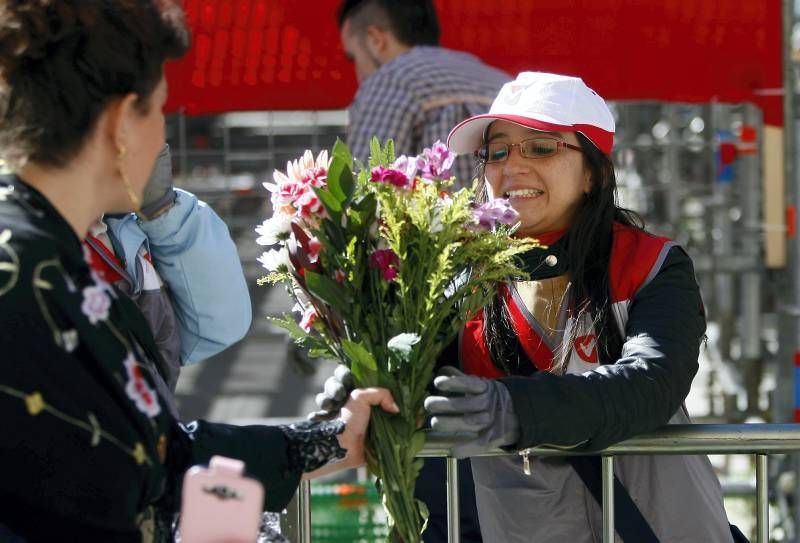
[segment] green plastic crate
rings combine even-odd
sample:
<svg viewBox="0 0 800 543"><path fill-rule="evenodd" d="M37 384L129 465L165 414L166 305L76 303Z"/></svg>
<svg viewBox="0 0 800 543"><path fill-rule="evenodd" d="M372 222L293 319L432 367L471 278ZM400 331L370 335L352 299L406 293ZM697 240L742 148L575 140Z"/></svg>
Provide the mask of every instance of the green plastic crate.
<svg viewBox="0 0 800 543"><path fill-rule="evenodd" d="M384 543L388 534L386 523L386 516L373 483L334 484L323 484L311 483L311 512L311 538L314 543Z"/></svg>

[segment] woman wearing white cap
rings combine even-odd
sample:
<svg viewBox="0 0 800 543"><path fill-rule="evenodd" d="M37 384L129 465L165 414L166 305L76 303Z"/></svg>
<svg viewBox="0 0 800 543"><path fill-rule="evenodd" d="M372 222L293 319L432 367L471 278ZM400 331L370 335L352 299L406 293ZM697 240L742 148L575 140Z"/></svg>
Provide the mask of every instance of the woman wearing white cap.
<svg viewBox="0 0 800 543"><path fill-rule="evenodd" d="M668 423L689 423L683 404L698 366L699 349L705 330L704 310L690 259L673 241L645 233L637 216L616 206L614 170L609 156L613 145L614 120L604 101L579 78L526 71L504 86L488 114L467 119L452 130L447 144L457 153L474 153L481 164L486 198L507 198L520 215L519 235L536 237L549 248L528 255L526 264L531 280L503 285L497 298L466 326L459 340L459 364L468 375L449 367L434 381L439 393L425 401L433 429L448 432L477 432L477 438L454 448L456 456L472 456L496 446L522 451L520 455L472 458L482 537L488 542L601 542L600 471L598 458L529 458L524 448L545 445L566 449L595 450ZM618 539L628 542L729 542L733 539L723 506L719 483L706 456L624 456L615 458Z"/></svg>

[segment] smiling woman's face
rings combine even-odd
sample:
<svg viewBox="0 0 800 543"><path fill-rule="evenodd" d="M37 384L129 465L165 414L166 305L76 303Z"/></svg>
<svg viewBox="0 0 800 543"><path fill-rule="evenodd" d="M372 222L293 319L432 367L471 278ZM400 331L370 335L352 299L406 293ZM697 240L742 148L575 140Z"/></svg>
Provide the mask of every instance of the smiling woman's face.
<svg viewBox="0 0 800 543"><path fill-rule="evenodd" d="M494 162L485 164L485 177L490 198L508 198L514 209L520 214L521 226L518 234L531 236L566 229L572 224L576 212L591 187L589 170L585 167L582 152L567 148L562 149L553 156L545 158L524 158L515 145L511 150L507 159L501 162ZM554 133L532 130L510 122L498 120L490 126L487 136L487 142L499 142L514 144L527 139L542 136L560 139L577 147L579 143L573 132Z"/></svg>

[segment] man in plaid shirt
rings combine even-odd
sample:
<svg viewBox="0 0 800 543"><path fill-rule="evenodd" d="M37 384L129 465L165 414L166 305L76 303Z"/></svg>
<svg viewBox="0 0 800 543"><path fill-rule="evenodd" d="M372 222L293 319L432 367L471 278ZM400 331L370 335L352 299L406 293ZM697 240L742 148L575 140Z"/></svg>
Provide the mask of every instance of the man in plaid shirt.
<svg viewBox="0 0 800 543"><path fill-rule="evenodd" d="M346 0L338 11L342 43L347 55L354 63L360 86L349 112L348 144L354 156L364 162L369 155L369 143L375 136L382 142L393 138L397 154L415 155L438 140L445 142L450 129L468 117L486 112L503 84L512 78L508 74L485 64L472 55L439 47L439 27L432 0ZM452 171L462 185L469 185L476 174L473 157L464 155L457 159Z"/></svg>

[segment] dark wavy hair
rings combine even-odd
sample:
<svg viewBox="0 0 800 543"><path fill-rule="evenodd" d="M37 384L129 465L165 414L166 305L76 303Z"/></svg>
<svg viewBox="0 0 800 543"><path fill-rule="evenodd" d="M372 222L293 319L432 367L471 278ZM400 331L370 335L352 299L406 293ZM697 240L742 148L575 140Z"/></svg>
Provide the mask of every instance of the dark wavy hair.
<svg viewBox="0 0 800 543"><path fill-rule="evenodd" d="M349 19L354 32L360 34L365 32L368 26L375 25L384 27L392 32L399 41L408 46L425 45L438 45L440 37L440 28L434 5L432 0L345 0L340 6L337 16L338 25L341 29L345 20Z"/></svg>
<svg viewBox="0 0 800 543"><path fill-rule="evenodd" d="M15 168L29 161L48 166L62 167L77 153L94 127L100 114L112 99L131 93L138 95L136 106L145 114L151 94L162 77L164 60L181 57L188 48L189 38L180 6L172 0L10 0L0 3L0 155Z"/></svg>
<svg viewBox="0 0 800 543"><path fill-rule="evenodd" d="M609 268L613 236L614 222L640 229L644 227L643 220L635 212L618 207L615 197L617 184L613 165L609 157L602 152L582 134L575 132L583 152L585 166L590 170L591 189L577 211L575 219L565 236L570 279L570 311L577 320L585 314L589 314L597 334L598 353L601 363L614 363L620 357L623 340L611 311ZM497 296L485 309L485 339L495 365L509 374L525 373L530 370L531 363L521 346L513 330L508 311L501 297ZM577 332L577 327L573 327L572 336L564 338L559 352L555 353L554 373L564 373ZM484 184L486 179L481 174L481 179Z"/></svg>

